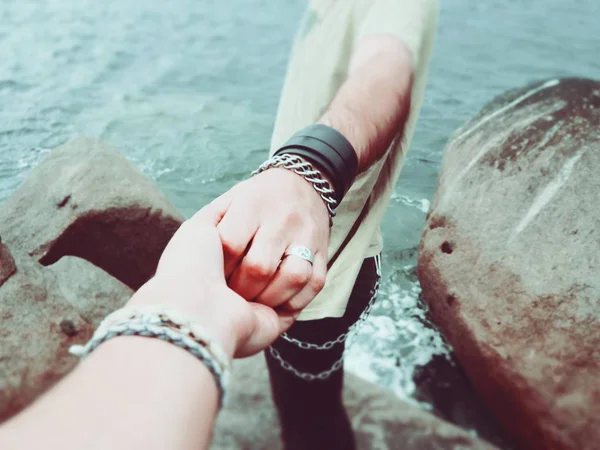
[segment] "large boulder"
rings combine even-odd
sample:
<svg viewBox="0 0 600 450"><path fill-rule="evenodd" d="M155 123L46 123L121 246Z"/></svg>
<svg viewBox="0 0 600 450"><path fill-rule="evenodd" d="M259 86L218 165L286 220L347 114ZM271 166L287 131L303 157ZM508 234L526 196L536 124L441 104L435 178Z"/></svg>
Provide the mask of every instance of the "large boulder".
<svg viewBox="0 0 600 450"><path fill-rule="evenodd" d="M15 261L7 247L3 244L0 237L0 287L9 278L15 273L16 269Z"/></svg>
<svg viewBox="0 0 600 450"><path fill-rule="evenodd" d="M0 288L0 422L21 410L68 372L78 360L67 353L70 345L87 341L98 323L101 313L120 307L131 295L132 291L121 283L87 261L71 257L51 268L45 268L29 257L14 251L17 270Z"/></svg>
<svg viewBox="0 0 600 450"><path fill-rule="evenodd" d="M380 388L353 375L346 374L344 398L356 435L359 449L372 450L417 450L472 449L491 450L496 448L465 431L438 418L419 408L401 401ZM229 403L221 412L217 422L212 450L256 449L273 450L283 449L279 436L279 425L272 401L264 355L260 354L253 357L235 362L231 386L232 390Z"/></svg>
<svg viewBox="0 0 600 450"><path fill-rule="evenodd" d="M10 248L24 251L44 265L51 265L65 255L77 256L94 263L135 290L153 275L158 260L167 242L184 219L152 182L137 170L121 153L99 141L87 138L77 138L53 150L30 174L27 179L3 205L0 211L0 234Z"/></svg>
<svg viewBox="0 0 600 450"><path fill-rule="evenodd" d="M0 233L5 244L0 244L0 421L18 412L69 371L78 360L67 353L69 345L85 342L102 319L129 299L135 289L152 276L165 245L184 219L151 181L145 177L116 150L92 139L78 138L51 152L32 172L27 179L0 208Z"/></svg>
<svg viewBox="0 0 600 450"><path fill-rule="evenodd" d="M431 206L421 243L418 264L419 279L434 319L450 341L472 381L502 422L517 438L523 448L580 449L597 448L600 438L600 212L598 204L600 182L600 82L581 79L563 79L543 82L510 92L494 100L452 137L447 147L437 193Z"/></svg>

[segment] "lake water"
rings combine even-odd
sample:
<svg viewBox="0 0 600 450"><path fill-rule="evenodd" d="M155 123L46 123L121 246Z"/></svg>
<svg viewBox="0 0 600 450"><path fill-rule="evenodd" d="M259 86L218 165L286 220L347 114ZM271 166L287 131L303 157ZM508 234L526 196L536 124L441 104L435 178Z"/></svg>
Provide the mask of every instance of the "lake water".
<svg viewBox="0 0 600 450"><path fill-rule="evenodd" d="M116 146L151 178L187 216L240 180L264 159L293 36L306 2L298 0L201 0L173 0L169 2L62 0L14 2L0 1L0 201L8 196L46 152L76 135L96 136ZM495 95L538 79L561 76L600 77L600 2L596 0L486 0L443 0L441 7L439 32L424 105L414 141L383 225L385 244L383 291L371 317L356 339L346 362L346 368L399 394L507 446L482 408L440 336L427 319L415 273L416 249L439 171L444 144L451 133Z"/></svg>

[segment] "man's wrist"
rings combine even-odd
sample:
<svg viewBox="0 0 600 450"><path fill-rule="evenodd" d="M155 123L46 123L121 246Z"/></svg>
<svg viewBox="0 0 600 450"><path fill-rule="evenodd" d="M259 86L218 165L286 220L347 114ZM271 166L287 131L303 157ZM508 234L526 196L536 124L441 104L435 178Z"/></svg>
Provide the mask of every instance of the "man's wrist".
<svg viewBox="0 0 600 450"><path fill-rule="evenodd" d="M329 211L327 207L327 204L319 193L314 188L308 180L303 176L291 170L286 169L281 167L275 167L268 170L273 170L280 171L281 173L285 172L289 173L290 180L291 179L300 180L303 186L304 186L312 192L312 197L316 203L317 201L324 209L326 214L329 215ZM334 188L330 180L321 172L321 176L324 180L328 182L330 186L334 189ZM320 170L313 164L315 163L310 162L315 169Z"/></svg>
<svg viewBox="0 0 600 450"><path fill-rule="evenodd" d="M274 153L271 165L281 165L297 172L303 169L301 162L307 163L310 173L306 174L305 178L312 183L314 175L318 176L322 173L328 178L329 182L319 177L314 189L322 193L319 184L329 186L330 182L335 186L335 190L327 193L332 194L336 206L340 204L354 182L357 172L358 161L356 152L351 143L342 133L332 127L322 123L318 123L304 128L295 133L287 142ZM300 158L298 164L291 158ZM321 170L315 170L313 165ZM283 158L287 158L284 162Z"/></svg>
<svg viewBox="0 0 600 450"><path fill-rule="evenodd" d="M369 144L368 140L365 140L363 131L366 125L361 118L350 110L345 111L342 118L339 114L335 115L328 109L317 123L330 127L342 134L350 143L355 150L358 161L357 173L361 173L366 169L365 162L363 159L366 152L363 151Z"/></svg>
<svg viewBox="0 0 600 450"><path fill-rule="evenodd" d="M303 158L305 159L312 165L315 170L319 171L321 178L323 178L328 183L332 190L336 191L336 186L333 180L322 167L321 167L319 163L314 161L309 158Z"/></svg>
<svg viewBox="0 0 600 450"><path fill-rule="evenodd" d="M267 172L276 173L278 177L287 172L292 172L288 175L282 175L291 179L303 178L301 183L313 191L316 196L320 197L319 201L324 207L329 218L330 226L332 225L332 220L335 215L335 209L338 204L336 193L329 182L321 171L316 170L310 158L290 153L283 153L275 155L264 163L256 170L251 174L254 176ZM274 172L273 169L281 169ZM275 178L275 184L279 183Z"/></svg>

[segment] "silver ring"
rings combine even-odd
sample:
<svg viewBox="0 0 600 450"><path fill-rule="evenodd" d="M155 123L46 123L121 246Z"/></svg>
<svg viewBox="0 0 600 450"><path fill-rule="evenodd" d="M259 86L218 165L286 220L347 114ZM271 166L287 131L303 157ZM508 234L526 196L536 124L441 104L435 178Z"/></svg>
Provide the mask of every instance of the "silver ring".
<svg viewBox="0 0 600 450"><path fill-rule="evenodd" d="M296 256L307 261L312 265L314 261L315 256L309 248L302 246L291 246L284 254L284 258L291 255Z"/></svg>

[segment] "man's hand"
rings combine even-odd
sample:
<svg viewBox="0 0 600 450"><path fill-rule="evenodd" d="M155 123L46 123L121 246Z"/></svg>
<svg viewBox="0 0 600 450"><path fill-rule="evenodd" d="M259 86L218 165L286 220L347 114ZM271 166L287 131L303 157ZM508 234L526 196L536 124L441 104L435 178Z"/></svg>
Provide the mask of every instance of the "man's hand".
<svg viewBox="0 0 600 450"><path fill-rule="evenodd" d="M217 227L221 238L225 257L225 272L229 287L247 300L255 301L288 313L295 318L306 305L320 292L325 282L329 232L329 218L325 204L311 184L298 175L288 170L276 168L266 171L235 186L229 191L205 207L223 216ZM314 265L294 255L284 257L286 250L294 246L308 247L315 255Z"/></svg>
<svg viewBox="0 0 600 450"><path fill-rule="evenodd" d="M225 256L225 272L230 288L247 300L254 300L275 308L285 305L285 311L297 315L320 291L325 281L329 231L327 209L319 195L308 182L298 175L284 169L270 169L237 185L205 208L213 209L223 216L218 226ZM353 58L351 72L319 122L337 129L350 141L357 153L360 174L385 154L395 136L402 130L409 111L413 72L411 53L401 40L391 35L383 34L363 38ZM283 257L286 250L294 245L308 247L315 255L314 266L296 256Z"/></svg>
<svg viewBox="0 0 600 450"><path fill-rule="evenodd" d="M222 246L216 226L222 217L222 213L215 209L205 208L183 223L167 245L160 259L155 276L140 288L130 300L129 304L151 304L168 305L193 317L196 322L204 326L217 340L229 357L245 357L263 350L282 334L294 321L295 317L287 311L277 312L267 306L247 301L227 287L224 271L224 263Z"/></svg>

